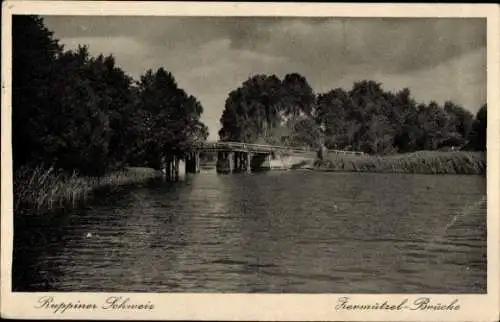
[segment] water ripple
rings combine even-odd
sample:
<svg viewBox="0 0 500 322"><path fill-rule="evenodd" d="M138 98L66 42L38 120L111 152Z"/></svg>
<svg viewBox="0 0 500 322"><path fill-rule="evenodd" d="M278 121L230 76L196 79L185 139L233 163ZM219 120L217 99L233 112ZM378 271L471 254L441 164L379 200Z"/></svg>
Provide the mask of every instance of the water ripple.
<svg viewBox="0 0 500 322"><path fill-rule="evenodd" d="M344 293L357 292L380 293L484 293L486 289L486 208L480 203L485 191L485 178L477 176L434 176L296 172L222 176L205 171L178 184L158 183L122 190L116 195L96 201L88 207L71 212L59 226L35 221L16 230L13 281L15 290L89 291L196 292L327 292Z"/></svg>

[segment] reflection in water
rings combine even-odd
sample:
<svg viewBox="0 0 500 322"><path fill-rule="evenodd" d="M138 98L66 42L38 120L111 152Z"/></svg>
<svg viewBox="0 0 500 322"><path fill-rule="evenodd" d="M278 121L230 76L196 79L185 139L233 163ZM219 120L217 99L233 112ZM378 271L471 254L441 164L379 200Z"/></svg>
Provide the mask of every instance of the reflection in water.
<svg viewBox="0 0 500 322"><path fill-rule="evenodd" d="M485 178L478 176L447 176L341 173L324 173L304 171L274 172L249 174L217 175L212 171L204 171L177 183L158 182L105 196L85 209L80 209L66 215L64 224L57 225L49 224L43 230L46 243L29 243L21 237L16 239L16 254L14 258L14 290L86 291L199 292L348 292L381 293L413 292L470 293L486 291L486 227ZM22 227L22 236L33 235L39 230L41 222L34 221Z"/></svg>

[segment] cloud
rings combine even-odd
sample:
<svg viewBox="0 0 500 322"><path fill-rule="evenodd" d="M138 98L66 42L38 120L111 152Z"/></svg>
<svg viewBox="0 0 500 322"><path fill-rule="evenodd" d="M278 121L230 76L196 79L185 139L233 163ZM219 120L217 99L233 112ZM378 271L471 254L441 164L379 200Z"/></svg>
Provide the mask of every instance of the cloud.
<svg viewBox="0 0 500 322"><path fill-rule="evenodd" d="M486 27L484 19L459 18L352 18L198 17L52 17L44 17L47 25L68 48L74 48L79 44L89 44L91 54L114 54L120 66L136 79L147 69L163 67L172 72L181 87L199 99L204 107L203 121L209 126L211 139L217 139L218 124L228 92L240 86L250 75L261 73L274 74L282 78L288 73L297 72L305 76L318 93L337 87L350 88L355 80L371 79L384 83L384 88L396 90L409 86L418 101L435 100L439 102L450 99L474 111L486 100Z"/></svg>
<svg viewBox="0 0 500 322"><path fill-rule="evenodd" d="M402 86L410 88L418 101L427 102L434 100L438 102L442 102L449 100L459 103L465 108L475 113L486 101L486 48L481 48L474 51L444 62L435 67L417 71L392 78L381 75L377 78L382 81L386 80L386 85L393 89L401 88Z"/></svg>
<svg viewBox="0 0 500 322"><path fill-rule="evenodd" d="M271 54L286 52L293 60L302 61L328 57L333 60L349 64L375 63L379 68L394 72L437 65L443 61L477 49L486 45L486 20L478 18L300 18L266 17L155 17L94 16L89 17L49 16L44 18L49 27L57 31L57 36L61 38L84 37L123 37L134 38L141 42L165 48L196 48L215 39L228 39L231 48L251 50Z"/></svg>
<svg viewBox="0 0 500 322"><path fill-rule="evenodd" d="M486 29L485 20L480 19L432 18L416 18L410 19L394 18L390 19L376 18L353 18L349 19L336 19L314 24L309 24L307 20L293 21L282 21L275 25L269 32L272 36L261 48L266 52L287 52L290 58L300 63L321 65L329 61L337 64L358 65L369 64L375 68L389 73L393 73L435 66L444 61L485 46L486 42ZM335 67L332 63L326 64Z"/></svg>

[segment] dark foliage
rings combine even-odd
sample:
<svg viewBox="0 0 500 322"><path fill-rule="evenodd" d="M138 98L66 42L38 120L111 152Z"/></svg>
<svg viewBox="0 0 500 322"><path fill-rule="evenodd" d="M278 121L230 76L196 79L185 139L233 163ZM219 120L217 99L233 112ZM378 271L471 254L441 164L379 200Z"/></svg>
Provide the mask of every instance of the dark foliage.
<svg viewBox="0 0 500 322"><path fill-rule="evenodd" d="M13 90L12 94L13 128L13 154L15 170L25 166L51 165L68 172L76 171L85 175L100 175L127 165L156 165L162 154L169 150L182 149L188 142L205 140L208 135L208 128L198 120L204 109L198 101L178 87L173 76L162 68L155 72L148 70L137 83L117 66L113 55L92 57L84 45L73 51L65 51L44 24L42 18L35 16L13 16Z"/></svg>
<svg viewBox="0 0 500 322"><path fill-rule="evenodd" d="M475 117L464 108L449 101L442 106L433 101L428 104L418 104L412 97L409 89L405 88L395 93L383 90L381 84L374 81L357 81L348 92L340 87L316 96L305 78L297 74L289 74L281 82L277 76L256 75L250 78L237 89L230 93L221 119L222 128L219 133L222 140L252 142L279 143L293 145L316 147L322 144L331 149L354 150L374 154L386 154L424 150L456 149L485 150L486 134L486 106L483 106Z"/></svg>

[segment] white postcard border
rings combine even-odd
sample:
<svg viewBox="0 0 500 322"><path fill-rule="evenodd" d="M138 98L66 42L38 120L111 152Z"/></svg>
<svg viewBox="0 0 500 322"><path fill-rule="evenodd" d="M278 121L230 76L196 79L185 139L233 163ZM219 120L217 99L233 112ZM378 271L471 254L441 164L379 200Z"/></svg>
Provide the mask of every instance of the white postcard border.
<svg viewBox="0 0 500 322"><path fill-rule="evenodd" d="M2 209L1 226L1 315L5 318L60 319L220 320L302 320L317 321L324 320L389 321L493 321L499 319L499 201L500 193L499 163L500 149L499 76L500 72L499 53L499 9L497 5L473 4L365 4L249 3L166 2L71 1L8 1L3 3L2 20L2 108L1 147L2 151L1 176ZM13 221L12 212L11 105L10 91L11 69L11 18L13 14L72 15L143 15L198 16L286 16L387 17L487 17L487 67L488 135L487 151L488 259L488 293L484 295L385 294L273 294L175 293L11 293L12 242ZM374 310L366 311L335 310L342 297L348 297L351 303L364 304L386 303L395 306L406 300L411 305L420 298L429 298L435 303L460 305L459 309L438 311L402 310ZM52 310L36 308L44 296L53 297L55 302L95 304L98 308L81 310L69 309L62 313ZM154 309L127 311L102 308L109 297L129 297L131 302L144 305L152 304Z"/></svg>

